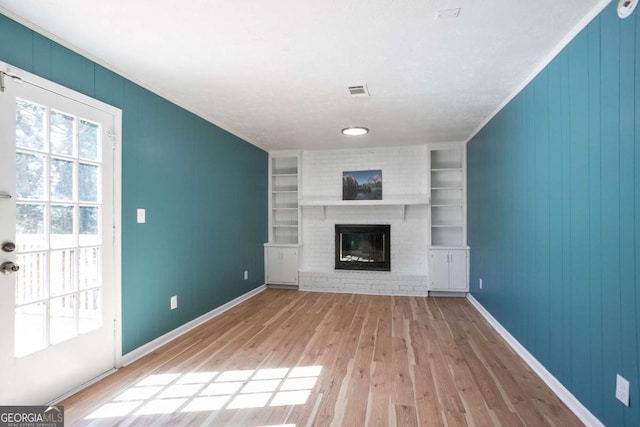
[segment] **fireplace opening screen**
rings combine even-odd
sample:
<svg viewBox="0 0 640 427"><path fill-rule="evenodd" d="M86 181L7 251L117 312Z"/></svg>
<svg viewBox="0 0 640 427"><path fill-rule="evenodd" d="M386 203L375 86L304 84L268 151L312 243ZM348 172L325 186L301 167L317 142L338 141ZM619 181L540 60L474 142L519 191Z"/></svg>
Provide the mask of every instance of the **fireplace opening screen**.
<svg viewBox="0 0 640 427"><path fill-rule="evenodd" d="M340 238L340 261L346 261L369 262L383 262L385 257L384 248L384 244L385 236L375 233L341 233Z"/></svg>
<svg viewBox="0 0 640 427"><path fill-rule="evenodd" d="M390 225L336 225L336 269L375 270L379 270L390 271Z"/></svg>

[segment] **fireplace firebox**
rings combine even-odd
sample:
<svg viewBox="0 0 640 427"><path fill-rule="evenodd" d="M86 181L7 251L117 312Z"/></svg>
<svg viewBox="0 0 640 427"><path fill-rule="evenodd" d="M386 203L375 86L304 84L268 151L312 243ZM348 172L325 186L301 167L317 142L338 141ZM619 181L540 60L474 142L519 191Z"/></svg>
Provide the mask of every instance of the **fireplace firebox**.
<svg viewBox="0 0 640 427"><path fill-rule="evenodd" d="M361 270L390 271L390 225L352 224L335 224L335 269L352 270Z"/></svg>

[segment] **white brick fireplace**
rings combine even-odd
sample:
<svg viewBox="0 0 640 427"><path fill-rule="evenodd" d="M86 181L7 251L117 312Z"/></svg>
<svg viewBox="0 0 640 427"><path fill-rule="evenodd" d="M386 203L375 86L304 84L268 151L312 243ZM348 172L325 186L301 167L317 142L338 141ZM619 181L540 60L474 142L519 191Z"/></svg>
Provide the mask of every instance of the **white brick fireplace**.
<svg viewBox="0 0 640 427"><path fill-rule="evenodd" d="M347 205L329 206L302 206L302 232L301 265L299 275L299 286L301 290L314 291L393 295L428 295L428 268L427 255L428 229L427 204L407 205L400 204L394 205L359 206L355 201ZM321 151L305 151L302 156L302 200L331 200L340 201L342 197L342 172L347 171L381 169L382 173L383 201L413 199L419 196L426 198L429 185L427 147L423 145L397 148L353 149ZM334 240L335 224L391 224L391 272L334 270Z"/></svg>

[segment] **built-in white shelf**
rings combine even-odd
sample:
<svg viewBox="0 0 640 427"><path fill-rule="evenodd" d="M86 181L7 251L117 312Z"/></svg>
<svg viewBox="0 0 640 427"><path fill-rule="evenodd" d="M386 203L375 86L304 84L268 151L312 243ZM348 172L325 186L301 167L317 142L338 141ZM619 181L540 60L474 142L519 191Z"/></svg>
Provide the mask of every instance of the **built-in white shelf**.
<svg viewBox="0 0 640 427"><path fill-rule="evenodd" d="M465 181L465 152L464 147L434 147L430 152L430 174L431 178L430 193L431 246L436 247L464 247L466 242Z"/></svg>
<svg viewBox="0 0 640 427"><path fill-rule="evenodd" d="M381 200L346 200L324 199L303 199L299 201L300 206L316 206L322 208L323 215L323 219L326 220L326 211L327 207L363 207L386 206L397 206L402 208L402 212L403 220L406 219L406 210L407 206L416 206L421 205L428 206L429 202L427 195L419 195L417 196L412 196L393 198L389 198Z"/></svg>
<svg viewBox="0 0 640 427"><path fill-rule="evenodd" d="M301 215L298 203L299 191L301 185L300 174L300 153L291 151L270 152L269 173L269 187L270 191L269 208L269 243L278 244L299 244Z"/></svg>

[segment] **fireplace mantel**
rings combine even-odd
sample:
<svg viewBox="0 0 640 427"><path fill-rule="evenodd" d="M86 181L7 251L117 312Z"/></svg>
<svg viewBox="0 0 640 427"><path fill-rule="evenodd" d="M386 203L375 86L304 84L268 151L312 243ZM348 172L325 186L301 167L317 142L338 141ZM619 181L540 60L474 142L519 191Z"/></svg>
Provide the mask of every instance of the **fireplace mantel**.
<svg viewBox="0 0 640 427"><path fill-rule="evenodd" d="M328 206L335 207L369 207L369 208L377 206L398 206L402 208L402 216L404 221L406 218L406 206L412 206L423 205L426 207L429 203L428 197L425 195L418 195L414 196L410 196L394 198L389 198L382 200L343 200L321 199L301 199L299 203L300 206L317 206L322 208L323 218L326 222L326 209Z"/></svg>

